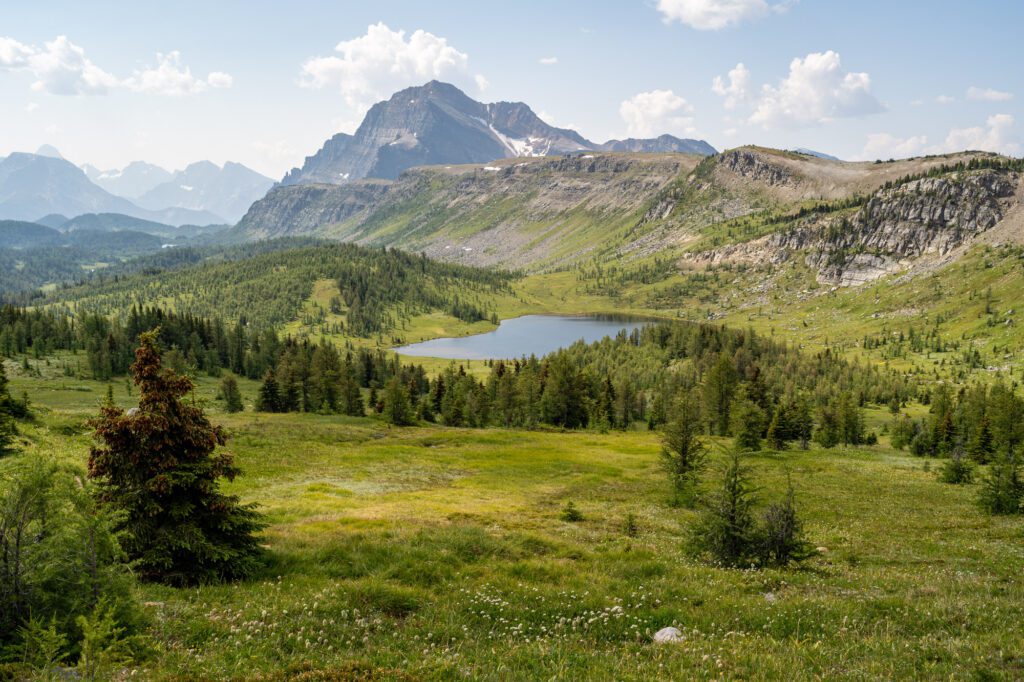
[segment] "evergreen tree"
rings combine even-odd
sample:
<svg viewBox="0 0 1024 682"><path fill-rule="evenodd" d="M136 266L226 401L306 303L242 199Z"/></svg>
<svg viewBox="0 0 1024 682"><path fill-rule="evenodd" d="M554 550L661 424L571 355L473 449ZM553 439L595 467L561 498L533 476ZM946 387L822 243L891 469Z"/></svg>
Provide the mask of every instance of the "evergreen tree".
<svg viewBox="0 0 1024 682"><path fill-rule="evenodd" d="M769 565L784 566L793 562L799 562L809 558L815 554L815 550L805 537L802 523L797 513L795 503L795 495L791 480L787 479L787 492L782 501L768 506L763 515L762 532L761 563Z"/></svg>
<svg viewBox="0 0 1024 682"><path fill-rule="evenodd" d="M698 436L702 431L702 417L699 404L693 395L686 393L676 402L666 423L662 440L661 460L672 484L675 502L692 502L697 479L706 462L706 451Z"/></svg>
<svg viewBox="0 0 1024 682"><path fill-rule="evenodd" d="M711 433L722 436L729 435L730 417L730 410L738 383L738 374L732 360L723 353L718 356L717 360L705 377L703 388L703 402L710 427Z"/></svg>
<svg viewBox="0 0 1024 682"><path fill-rule="evenodd" d="M710 553L717 561L729 566L746 566L757 563L763 542L753 513L754 495L749 482L747 468L742 464L739 452L733 451L729 455L722 477L721 488L709 501L701 517L693 528L690 543L694 551Z"/></svg>
<svg viewBox="0 0 1024 682"><path fill-rule="evenodd" d="M221 395L225 403L225 408L227 412L232 413L242 412L243 408L243 403L237 380L232 374L227 374L222 379L220 389Z"/></svg>
<svg viewBox="0 0 1024 682"><path fill-rule="evenodd" d="M210 423L201 408L181 401L194 388L191 380L162 367L156 331L142 333L131 372L140 390L139 407L126 412L115 406L103 406L100 416L90 422L102 447L93 447L89 459L89 476L98 481L100 502L119 513L124 548L141 578L180 586L251 575L259 563L259 547L255 533L263 526L255 508L219 491L219 479L233 480L240 472L229 453L216 450L227 442L223 429Z"/></svg>
<svg viewBox="0 0 1024 682"><path fill-rule="evenodd" d="M266 412L279 412L283 411L281 401L279 387L273 370L268 369L259 390L256 406L257 411Z"/></svg>
<svg viewBox="0 0 1024 682"><path fill-rule="evenodd" d="M396 375L385 386L383 400L384 405L382 414L387 422L399 426L409 425L413 423L413 412L408 391Z"/></svg>
<svg viewBox="0 0 1024 682"><path fill-rule="evenodd" d="M1021 504L1024 499L1024 482L1020 478L1018 458L1014 453L1005 453L990 465L988 473L983 481L979 495L979 503L983 510L991 514L1013 514L1022 512Z"/></svg>
<svg viewBox="0 0 1024 682"><path fill-rule="evenodd" d="M14 414L14 402L9 393L8 386L8 380L2 362L0 362L0 457L11 450L15 439L16 433Z"/></svg>
<svg viewBox="0 0 1024 682"><path fill-rule="evenodd" d="M740 451L759 451L761 447L761 435L763 431L765 415L761 408L749 399L741 396L734 404L730 410L732 422L732 430L735 435L735 446Z"/></svg>

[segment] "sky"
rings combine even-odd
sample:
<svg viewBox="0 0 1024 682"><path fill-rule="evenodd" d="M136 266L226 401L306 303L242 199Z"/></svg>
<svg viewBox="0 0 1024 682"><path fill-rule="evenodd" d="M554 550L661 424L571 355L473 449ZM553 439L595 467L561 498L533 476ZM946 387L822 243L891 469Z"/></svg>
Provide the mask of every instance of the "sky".
<svg viewBox="0 0 1024 682"><path fill-rule="evenodd" d="M780 148L808 148L853 160L900 157L970 148L1024 154L1024 75L1016 47L1024 20L1024 2L993 0L520 0L515 3L401 0L371 2L316 1L38 2L0 0L0 156L51 144L72 162L113 170L139 159L174 170L201 159L239 162L277 179L336 132L354 132L369 106L402 88L435 79L452 82L479 101L524 101L551 125L574 128L591 140L672 134L706 140L720 150L751 143Z"/></svg>

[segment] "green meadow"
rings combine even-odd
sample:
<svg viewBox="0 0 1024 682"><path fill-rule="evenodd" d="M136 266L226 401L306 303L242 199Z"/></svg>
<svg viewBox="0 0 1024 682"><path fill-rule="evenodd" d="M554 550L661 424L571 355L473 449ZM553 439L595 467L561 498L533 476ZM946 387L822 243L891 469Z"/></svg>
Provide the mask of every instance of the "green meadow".
<svg viewBox="0 0 1024 682"><path fill-rule="evenodd" d="M790 476L807 533L819 554L799 568L754 570L720 568L690 554L684 545L697 512L671 506L656 434L643 430L603 433L389 426L377 419L305 414L270 415L251 412L257 384L241 381L247 411L232 415L220 409L215 379L201 378L194 396L232 434L228 445L245 473L227 488L266 514L266 564L260 575L240 583L180 589L145 584L137 588L147 616L150 652L125 678L163 680L252 680L803 679L1020 679L1024 674L1024 539L1020 517L989 517L975 507L976 486L946 486L935 477L936 462L891 450L884 435L875 447L748 454L761 505L780 498ZM84 465L92 437L84 421L97 412L107 385L60 376L56 360L27 373L15 362L6 363L14 396L27 391L38 418L20 429L20 452L0 462L0 466L41 456ZM712 462L700 485L710 491L727 442L711 438ZM659 645L651 642L653 632L673 625L685 633L683 642ZM886 409L868 409L868 427L882 432L891 419ZM124 381L111 384L116 402L133 404ZM563 521L562 510L571 501L583 516L578 522Z"/></svg>

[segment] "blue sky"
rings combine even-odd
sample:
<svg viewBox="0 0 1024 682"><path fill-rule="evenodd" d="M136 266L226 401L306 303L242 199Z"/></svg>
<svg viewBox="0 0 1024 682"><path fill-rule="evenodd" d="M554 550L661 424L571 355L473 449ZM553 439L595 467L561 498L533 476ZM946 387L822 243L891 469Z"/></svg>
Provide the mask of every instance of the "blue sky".
<svg viewBox="0 0 1024 682"><path fill-rule="evenodd" d="M236 160L277 178L337 131L353 131L368 106L399 88L435 78L454 82L478 100L524 100L552 124L575 128L592 140L668 133L705 139L719 149L750 143L786 148L808 147L851 159L914 155L967 147L1022 154L1024 79L1016 46L1024 19L1024 3L1000 1L668 0L469 2L295 2L0 3L0 155L52 143L70 160L110 169L140 158L173 169L199 159Z"/></svg>

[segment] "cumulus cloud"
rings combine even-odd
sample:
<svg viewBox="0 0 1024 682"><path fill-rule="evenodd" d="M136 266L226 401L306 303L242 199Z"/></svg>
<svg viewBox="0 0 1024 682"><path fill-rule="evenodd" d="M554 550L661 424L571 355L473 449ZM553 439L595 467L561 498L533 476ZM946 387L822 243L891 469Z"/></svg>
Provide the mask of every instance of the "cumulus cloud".
<svg viewBox="0 0 1024 682"><path fill-rule="evenodd" d="M1015 134L1015 118L1008 114L997 114L987 118L985 125L951 129L941 143L929 145L927 136L920 135L903 138L886 133L874 133L869 135L860 158L866 160L892 158L905 158L925 154L939 154L973 150L987 151L1010 155L1018 155L1021 151L1020 137Z"/></svg>
<svg viewBox="0 0 1024 682"><path fill-rule="evenodd" d="M468 70L469 56L448 44L447 39L419 29L407 36L405 30L393 31L382 22L368 27L366 34L340 43L335 48L336 55L309 58L302 66L300 84L304 87L318 89L332 87L338 88L348 104L357 109L362 109L400 89L435 79L451 80L460 83L474 83L479 90L486 86L486 79L481 76L471 77Z"/></svg>
<svg viewBox="0 0 1024 682"><path fill-rule="evenodd" d="M122 80L99 67L86 57L84 49L73 43L65 36L59 36L40 47L21 43L9 37L0 37L0 70L28 72L36 79L31 86L33 91L65 96L80 95L102 95L118 89L155 94L189 94L215 87L231 87L231 76L221 72L211 73L206 81L193 77L189 69L181 66L179 52L157 55L158 67L135 72L131 77Z"/></svg>
<svg viewBox="0 0 1024 682"><path fill-rule="evenodd" d="M951 129L938 151L947 152L967 150L981 150L1013 155L1020 154L1021 147L1014 134L1015 118L1009 114L997 114L987 118L985 125L966 128Z"/></svg>
<svg viewBox="0 0 1024 682"><path fill-rule="evenodd" d="M982 88L974 86L967 89L966 95L968 99L978 101L1007 101L1013 99L1013 94L1008 92L987 88Z"/></svg>
<svg viewBox="0 0 1024 682"><path fill-rule="evenodd" d="M195 77L188 66L182 66L180 53L172 50L169 54L157 54L157 66L138 71L124 81L124 87L134 92L149 94L176 96L201 93L211 88L229 88L233 83L233 78L228 74L221 72L213 72L205 79Z"/></svg>
<svg viewBox="0 0 1024 682"><path fill-rule="evenodd" d="M627 133L632 137L649 137L666 133L681 134L692 134L694 119L687 115L693 113L693 108L686 100L669 90L656 90L640 93L621 103L620 114L627 127Z"/></svg>
<svg viewBox="0 0 1024 682"><path fill-rule="evenodd" d="M750 73L742 62L727 73L728 82L720 76L715 77L712 84L712 91L716 94L725 98L724 103L725 108L730 110L735 108L741 103L748 99L751 78Z"/></svg>
<svg viewBox="0 0 1024 682"><path fill-rule="evenodd" d="M699 30L719 30L742 22L759 18L773 12L785 11L792 2L770 4L765 0L659 0L657 6L665 22L670 23L676 21Z"/></svg>
<svg viewBox="0 0 1024 682"><path fill-rule="evenodd" d="M824 123L838 118L862 116L882 111L883 107L871 92L871 80L868 73L846 72L842 67L840 55L833 51L812 54L791 61L789 75L776 86L763 85L758 104L749 122L768 128L805 126Z"/></svg>
<svg viewBox="0 0 1024 682"><path fill-rule="evenodd" d="M66 36L60 36L44 44L42 48L21 43L9 37L0 38L0 70L29 72L35 79L31 87L33 91L62 95L77 95L104 94L118 85L118 81L114 76L99 68L85 56L84 50L70 41Z"/></svg>
<svg viewBox="0 0 1024 682"><path fill-rule="evenodd" d="M922 135L902 138L886 133L873 133L868 135L867 142L859 158L867 160L897 158L909 158L923 153L927 145L927 137Z"/></svg>
<svg viewBox="0 0 1024 682"><path fill-rule="evenodd" d="M940 104L948 104L952 103L956 101L955 97L947 95L940 95L936 97L935 101Z"/></svg>
<svg viewBox="0 0 1024 682"><path fill-rule="evenodd" d="M558 63L558 58L553 56L551 57L544 57L539 59L539 63L543 65L554 65Z"/></svg>

